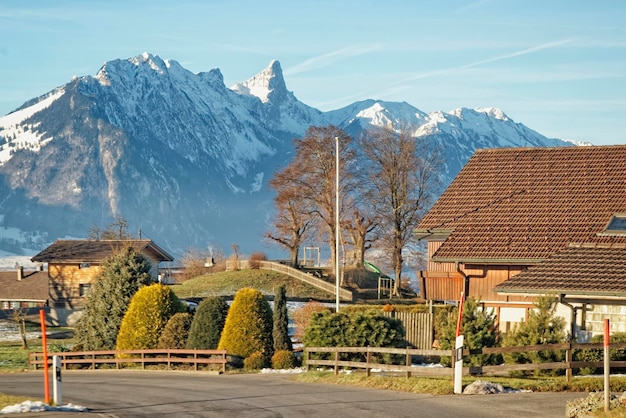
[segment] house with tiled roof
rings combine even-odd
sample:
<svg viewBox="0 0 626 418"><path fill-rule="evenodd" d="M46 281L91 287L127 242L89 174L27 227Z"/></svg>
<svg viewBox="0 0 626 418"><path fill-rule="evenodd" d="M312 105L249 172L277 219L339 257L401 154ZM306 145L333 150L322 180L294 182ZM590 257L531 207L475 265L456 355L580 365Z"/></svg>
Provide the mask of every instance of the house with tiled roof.
<svg viewBox="0 0 626 418"><path fill-rule="evenodd" d="M83 307L92 283L101 271L101 264L109 256L127 247L131 247L137 252L145 256L151 263L151 273L155 281L157 280L159 263L173 261L173 257L152 241L138 239L136 240L58 240L30 259L34 262L47 263L47 268L49 283L49 303L51 308L76 310Z"/></svg>
<svg viewBox="0 0 626 418"><path fill-rule="evenodd" d="M580 271L577 277L565 272L558 278L550 276L543 277L539 265L561 254L570 255L578 251L590 255L588 263L601 265L603 258L592 258L602 250L607 255L626 244L626 146L486 149L476 152L427 214L415 231L418 238L428 242L428 268L420 274L422 296L428 300L458 300L461 294L474 297L495 310L504 330L510 322L523 320L537 295L548 293L559 296L563 307L571 311L570 319L573 327L587 328L585 321L596 316L596 309L620 310L609 306L626 305L626 299L609 289L608 285L616 276L589 276L583 281L579 280L589 266L577 265L580 260L575 256L569 257L569 271ZM607 292L616 296L607 299ZM612 286L626 286L614 282Z"/></svg>
<svg viewBox="0 0 626 418"><path fill-rule="evenodd" d="M10 315L11 311L18 310L26 310L30 308L39 308L48 306L48 279L47 272L39 270L33 271L25 271L23 267L18 265L14 271L0 271L0 318L5 317Z"/></svg>

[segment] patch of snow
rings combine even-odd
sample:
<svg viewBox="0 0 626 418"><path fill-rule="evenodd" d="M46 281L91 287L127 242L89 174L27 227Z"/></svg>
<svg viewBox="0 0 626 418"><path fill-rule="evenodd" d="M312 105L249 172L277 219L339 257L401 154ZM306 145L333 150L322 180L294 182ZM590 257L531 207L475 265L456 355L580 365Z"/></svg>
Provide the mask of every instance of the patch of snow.
<svg viewBox="0 0 626 418"><path fill-rule="evenodd" d="M298 374L306 372L306 368L281 369L277 369L265 368L260 371L261 374Z"/></svg>
<svg viewBox="0 0 626 418"><path fill-rule="evenodd" d="M19 404L7 406L0 411L0 414L8 414L17 413L34 412L53 411L76 412L88 412L88 408L78 405L69 404L58 406L51 406L40 401L25 401Z"/></svg>
<svg viewBox="0 0 626 418"><path fill-rule="evenodd" d="M30 117L48 107L65 93L64 89L60 88L50 93L36 104L14 112L0 118L0 137L2 137L8 142L0 147L0 166L10 159L14 151L18 149L28 148L38 152L41 146L51 139L44 141L40 140L46 132L36 132L37 125L29 126L27 131L22 123Z"/></svg>

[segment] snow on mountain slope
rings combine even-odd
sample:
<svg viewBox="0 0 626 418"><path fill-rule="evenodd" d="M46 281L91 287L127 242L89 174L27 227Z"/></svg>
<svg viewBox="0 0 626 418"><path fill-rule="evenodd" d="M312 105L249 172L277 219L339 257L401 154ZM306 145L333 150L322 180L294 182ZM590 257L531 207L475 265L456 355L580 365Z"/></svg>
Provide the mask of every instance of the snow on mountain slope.
<svg viewBox="0 0 626 418"><path fill-rule="evenodd" d="M164 60L154 54L144 53L135 57L106 62L95 75L76 78L43 96L25 103L20 109L0 119L0 216L4 227L20 231L23 237L36 236L38 244L68 235L81 237L94 225L105 226L116 216L124 216L132 230L140 227L144 234L170 249L203 248L208 244L226 249L236 242L244 253L259 250L273 207L273 195L267 184L276 171L288 163L293 153L292 139L304 135L309 126L337 125L355 137L370 126L414 127L417 135L440 145L447 163L441 175L447 185L477 148L509 146L567 146L569 142L547 138L508 117L496 108L425 113L407 103L366 100L329 112L322 112L301 102L287 89L279 62L275 61L256 75L230 88L226 87L219 68L194 74L173 60ZM0 251L3 244L0 228Z"/></svg>
<svg viewBox="0 0 626 418"><path fill-rule="evenodd" d="M45 132L37 132L37 125L31 125L22 123L37 113L48 107L64 93L63 89L59 88L39 98L35 104L21 108L3 117L0 117L0 165L8 161L15 151L22 149L29 149L36 152L50 139L44 139Z"/></svg>

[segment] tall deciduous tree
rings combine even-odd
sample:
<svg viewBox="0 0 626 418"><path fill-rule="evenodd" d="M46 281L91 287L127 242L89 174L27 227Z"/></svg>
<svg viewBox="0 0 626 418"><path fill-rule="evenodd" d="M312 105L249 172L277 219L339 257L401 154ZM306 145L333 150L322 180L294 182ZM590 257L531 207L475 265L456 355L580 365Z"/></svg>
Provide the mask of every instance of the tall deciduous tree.
<svg viewBox="0 0 626 418"><path fill-rule="evenodd" d="M298 255L302 242L307 234L311 232L315 224L315 219L312 215L312 211L308 205L309 202L305 199L293 184L292 181L295 175L293 166L288 166L280 172L276 174L269 184L277 193L274 199L275 206L277 211L272 222L272 231L266 233L266 237L271 241L280 245L288 250L290 254L290 264L294 267L298 267Z"/></svg>
<svg viewBox="0 0 626 418"><path fill-rule="evenodd" d="M350 145L352 140L340 128L333 126L325 127L310 127L303 138L294 140L296 156L287 169L291 179L283 185L294 193L291 196L300 198L301 207L307 208L310 212L320 223L320 233L323 233L329 243L332 263L336 260L335 248L334 244L336 235L336 138L338 138L339 146L340 176L339 190L340 202L340 214L345 205L354 182L354 165L356 158L355 152Z"/></svg>
<svg viewBox="0 0 626 418"><path fill-rule="evenodd" d="M151 265L147 258L140 254L130 247L126 247L120 251L109 256L102 264L102 269L92 286L83 315L77 326L76 339L84 350L114 349L120 326L131 299L140 288L153 282L150 272Z"/></svg>
<svg viewBox="0 0 626 418"><path fill-rule="evenodd" d="M393 262L395 279L394 284L394 294L398 294L402 277L403 263L403 251L413 240L413 231L430 206L439 187L438 170L441 166L438 150L432 146L425 140L414 137L408 127L395 130L390 127L378 128L367 130L359 139L360 147L366 166L362 172L366 173L368 183L370 187L366 190L365 197L370 207L374 209L380 228L381 245L389 250Z"/></svg>

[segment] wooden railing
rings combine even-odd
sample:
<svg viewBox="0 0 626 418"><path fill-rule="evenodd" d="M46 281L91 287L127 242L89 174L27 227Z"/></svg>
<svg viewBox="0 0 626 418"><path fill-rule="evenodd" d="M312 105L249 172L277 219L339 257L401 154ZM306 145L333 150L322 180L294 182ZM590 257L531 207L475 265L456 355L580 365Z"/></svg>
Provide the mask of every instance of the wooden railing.
<svg viewBox="0 0 626 418"><path fill-rule="evenodd" d="M307 371L311 370L312 366L328 366L334 368L334 373L338 374L340 367L347 368L358 368L365 369L365 373L369 376L371 369L377 369L384 371L395 371L404 372L408 378L413 374L422 376L453 376L453 369L441 367L416 367L412 366L412 356L453 356L453 350L430 350L375 347L305 347L304 351ZM389 364L372 361L372 354L394 354L400 356L404 356L404 364ZM340 360L340 353L360 353L365 355L365 361L352 361ZM333 353L333 359L328 360L312 358L314 353Z"/></svg>
<svg viewBox="0 0 626 418"><path fill-rule="evenodd" d="M262 269L270 270L286 274L292 277L331 294L336 295L336 286L322 279L314 277L313 275L280 263L268 261L259 261L259 267ZM339 292L339 296L341 300L348 301L353 301L353 296L351 291L340 287Z"/></svg>
<svg viewBox="0 0 626 418"><path fill-rule="evenodd" d="M121 365L133 363L140 363L143 370L146 365L157 364L167 364L168 370L175 364L187 364L193 366L193 370L198 370L198 365L219 365L220 371L225 372L227 361L226 350L203 350L171 349L148 349L144 350L112 350L68 352L48 352L48 363L51 364L53 356L58 356L61 360L61 364L64 370L69 364L89 367L94 370L104 365L114 365L117 370ZM44 353L29 353L29 364L35 369L44 364Z"/></svg>
<svg viewBox="0 0 626 418"><path fill-rule="evenodd" d="M453 366L455 350L427 350L375 347L304 347L307 371L314 366L324 366L333 367L336 375L341 368L350 368L365 369L367 376L374 369L403 372L409 377L413 375L426 376L453 376L454 368L432 367L416 367L411 365L412 356L451 357ZM463 356L515 353L524 353L538 351L563 351L565 360L558 362L494 365L463 367L463 375L500 375L515 371L552 370L565 370L566 381L571 381L573 369L588 367L603 368L603 361L573 361L573 351L578 350L588 350L595 349L603 351L603 343L563 343L526 346L485 348L473 350L463 349ZM389 364L372 361L372 354L393 354L405 356L404 364ZM342 353L361 353L364 357L365 361L348 361L340 359ZM626 368L626 361L610 361L610 368ZM313 358L315 353L332 353L332 359L319 359ZM626 343L611 343L610 349L626 348Z"/></svg>

